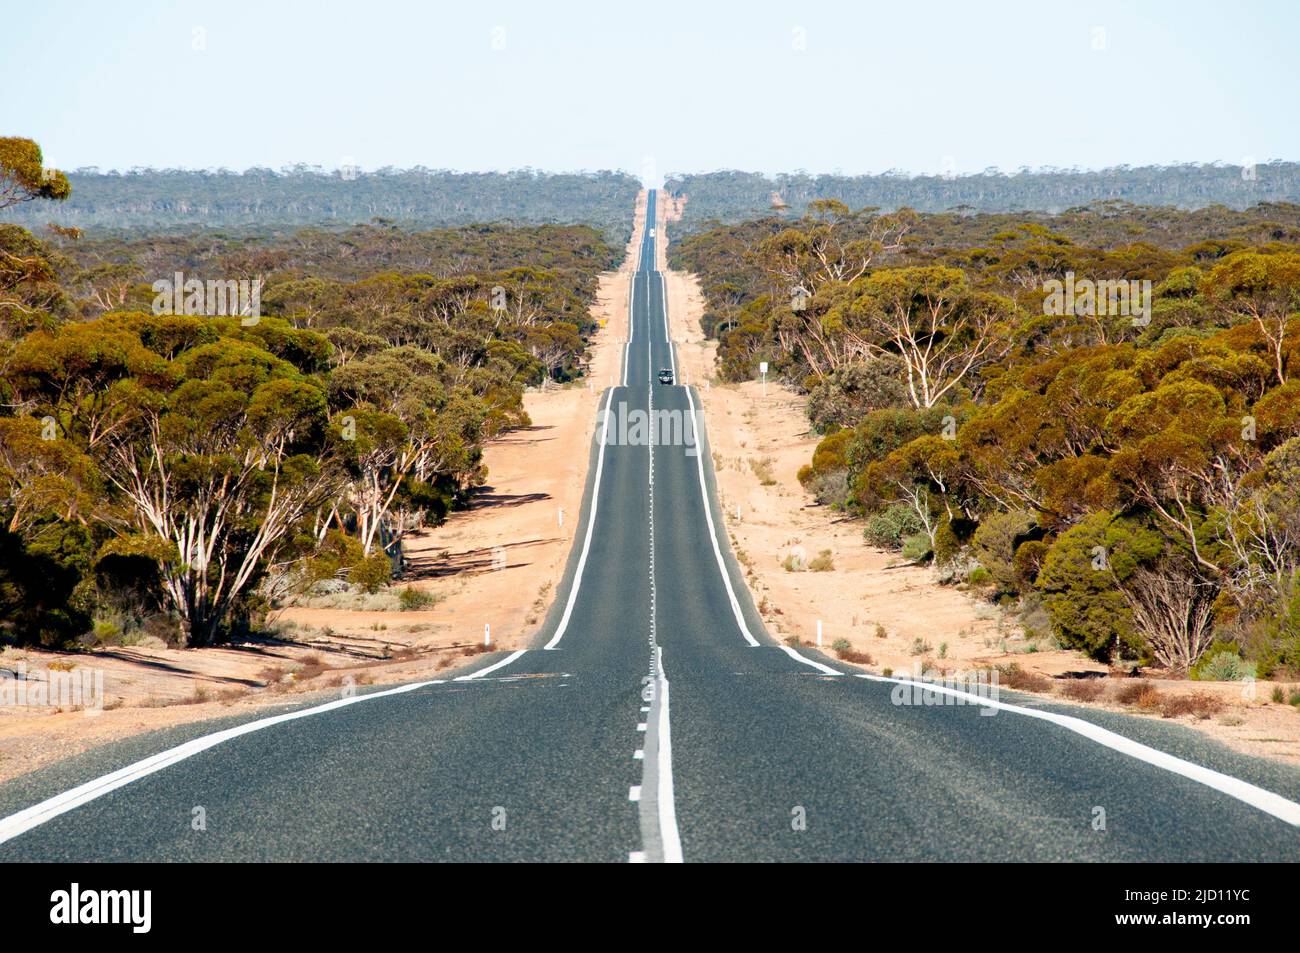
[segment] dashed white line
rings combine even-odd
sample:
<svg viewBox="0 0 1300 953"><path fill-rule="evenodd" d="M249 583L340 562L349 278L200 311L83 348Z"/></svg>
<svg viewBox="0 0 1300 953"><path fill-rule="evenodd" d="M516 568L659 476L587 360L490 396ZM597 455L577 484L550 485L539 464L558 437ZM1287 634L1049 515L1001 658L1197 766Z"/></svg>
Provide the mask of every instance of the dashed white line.
<svg viewBox="0 0 1300 953"><path fill-rule="evenodd" d="M659 680L656 698L659 706L657 730L658 776L657 806L659 817L659 830L662 843L663 859L664 863L683 863L683 857L675 810L675 796L672 767L669 683L663 666L662 649L657 647Z"/></svg>

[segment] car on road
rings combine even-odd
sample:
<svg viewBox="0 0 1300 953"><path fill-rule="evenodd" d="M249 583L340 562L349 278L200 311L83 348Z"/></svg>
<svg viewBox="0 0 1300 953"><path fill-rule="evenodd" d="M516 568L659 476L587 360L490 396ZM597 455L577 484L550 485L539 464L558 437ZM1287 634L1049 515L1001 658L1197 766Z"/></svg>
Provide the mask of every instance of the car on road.
<svg viewBox="0 0 1300 953"><path fill-rule="evenodd" d="M674 384L674 378L673 371L667 367L658 371L658 381L662 384Z"/></svg>

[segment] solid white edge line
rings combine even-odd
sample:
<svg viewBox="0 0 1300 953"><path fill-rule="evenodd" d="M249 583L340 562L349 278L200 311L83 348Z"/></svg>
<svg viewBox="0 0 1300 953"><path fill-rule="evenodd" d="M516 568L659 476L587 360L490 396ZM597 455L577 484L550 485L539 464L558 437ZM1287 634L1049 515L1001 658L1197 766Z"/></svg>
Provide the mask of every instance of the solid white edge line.
<svg viewBox="0 0 1300 953"><path fill-rule="evenodd" d="M594 480L591 505L585 536L574 578L562 617L555 633L544 647L545 651L554 649L566 631L579 591L596 521L600 488L610 418L609 407L612 402L613 390L611 389L607 397L596 472Z"/></svg>
<svg viewBox="0 0 1300 953"><path fill-rule="evenodd" d="M404 685L391 689L340 699L309 708L256 720L196 738L63 792L0 820L0 844L5 842L50 820L126 785L200 753L224 742L271 726L331 711L362 702L405 693L432 685L443 684L445 680L428 680Z"/></svg>
<svg viewBox="0 0 1300 953"><path fill-rule="evenodd" d="M491 665L472 673L454 678L453 681L464 681L477 679L510 664L526 653L526 650L521 649L498 661Z"/></svg>
<svg viewBox="0 0 1300 953"><path fill-rule="evenodd" d="M785 645L778 646L791 657L797 661L814 668L827 675L832 675L837 676L845 674L824 664L808 658L800 654L792 647Z"/></svg>
<svg viewBox="0 0 1300 953"><path fill-rule="evenodd" d="M747 643L752 647L756 647L760 644L749 631L729 576L719 543L711 509L703 467L703 453L697 450L696 457L699 481L706 520L717 564L738 626ZM690 387L686 388L694 432L697 436L697 449L700 445L698 436L701 432Z"/></svg>
<svg viewBox="0 0 1300 953"><path fill-rule="evenodd" d="M1193 763L1133 740L1083 719L1050 711L1033 709L995 700L942 685L923 681L896 678L856 672L858 678L900 685L914 685L943 694L968 698L972 703L998 710L1003 710L1053 723L1108 748L1214 789L1294 826L1300 826L1300 804L1242 780Z"/></svg>
<svg viewBox="0 0 1300 953"><path fill-rule="evenodd" d="M657 731L658 757L658 780L657 805L664 863L683 863L683 857L675 810L669 706L669 683L664 669L662 647L657 647L657 670L661 695Z"/></svg>

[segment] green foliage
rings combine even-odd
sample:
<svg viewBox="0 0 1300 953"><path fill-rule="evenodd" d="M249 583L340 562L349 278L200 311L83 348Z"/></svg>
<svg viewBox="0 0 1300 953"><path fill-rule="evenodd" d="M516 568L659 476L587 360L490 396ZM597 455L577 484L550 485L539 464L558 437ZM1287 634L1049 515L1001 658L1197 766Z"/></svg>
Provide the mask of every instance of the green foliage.
<svg viewBox="0 0 1300 953"><path fill-rule="evenodd" d="M864 537L869 544L887 549L898 550L902 548L906 538L922 533L923 528L919 517L913 508L905 504L897 503L882 508L869 515L863 532ZM926 536L926 551L930 545Z"/></svg>
<svg viewBox="0 0 1300 953"><path fill-rule="evenodd" d="M10 224L0 225L0 358L0 483L5 559L0 569L0 634L36 643L118 642L154 631L199 646L222 640L283 599L325 580L349 580L371 594L388 583L397 546L407 529L439 522L485 480L482 445L501 431L529 423L521 402L525 386L573 379L584 367L598 273L617 263L620 252L591 227L574 225L485 225L415 233L380 224L291 234L87 236L62 228L48 244ZM253 324L231 316L157 314L151 282L178 271L209 279L262 276L264 314ZM0 140L0 203L66 195L66 179L41 173L39 150L27 140ZM602 176L525 177L514 184L538 198L568 201L583 190L626 189L623 220L636 188L631 179ZM204 177L181 175L163 185L209 187ZM148 173L130 178L145 191L157 185ZM438 175L416 177L435 190L448 182ZM384 187L406 188L411 181L395 176ZM505 179L474 180L489 192ZM65 207L79 221L86 206Z"/></svg>
<svg viewBox="0 0 1300 953"><path fill-rule="evenodd" d="M399 592L399 603L401 611L416 611L432 607L438 600L433 593L415 588L407 585Z"/></svg>
<svg viewBox="0 0 1300 953"><path fill-rule="evenodd" d="M38 144L29 139L13 137L0 137L0 209L6 208L37 199L67 200L71 193L71 187L65 174L57 170L48 170L44 167L42 152Z"/></svg>
<svg viewBox="0 0 1300 953"><path fill-rule="evenodd" d="M1050 547L1037 580L1045 608L1062 643L1101 659L1109 659L1116 650L1139 653L1144 640L1135 627L1132 614L1115 582L1125 580L1139 564L1155 558L1165 547L1161 535L1136 523L1101 510L1060 535Z"/></svg>
<svg viewBox="0 0 1300 953"><path fill-rule="evenodd" d="M349 573L349 582L372 595L387 584L391 576L391 562L386 553L381 550L362 559L352 566Z"/></svg>
<svg viewBox="0 0 1300 953"><path fill-rule="evenodd" d="M1216 642L1203 654L1201 658L1189 671L1189 677L1194 680L1217 681L1239 681L1255 675L1255 666L1242 659L1238 647L1233 643Z"/></svg>
<svg viewBox="0 0 1300 953"><path fill-rule="evenodd" d="M981 521L972 538L971 553L987 574L989 582L994 583L1000 592L1019 593L1026 582L1015 562L1015 553L1021 544L1028 541L1028 537L1035 525L1034 514L1017 510L991 513Z"/></svg>
<svg viewBox="0 0 1300 953"><path fill-rule="evenodd" d="M900 554L906 559L915 562L920 562L929 558L932 554L932 548L929 536L924 533L916 533L903 538Z"/></svg>

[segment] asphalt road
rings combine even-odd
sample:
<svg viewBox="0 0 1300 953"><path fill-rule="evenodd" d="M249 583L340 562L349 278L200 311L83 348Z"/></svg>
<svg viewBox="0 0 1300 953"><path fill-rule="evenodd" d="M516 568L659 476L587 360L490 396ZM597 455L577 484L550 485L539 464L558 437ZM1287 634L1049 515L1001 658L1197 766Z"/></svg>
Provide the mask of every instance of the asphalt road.
<svg viewBox="0 0 1300 953"><path fill-rule="evenodd" d="M1295 860L1300 853L1300 771L1241 756L1181 726L1054 705L1002 691L1001 706L896 703L897 683L864 678L808 649L793 654L766 635L729 549L717 503L698 393L653 381L660 368L674 367L652 237L646 239L633 285L633 333L626 352L623 383L604 394L578 537L554 606L528 652L493 655L439 680L321 704L286 706L280 723L238 717L129 739L9 783L0 792L0 861L377 860L556 861L1075 860L1120 861ZM653 446L636 423L649 410L666 413Z"/></svg>

